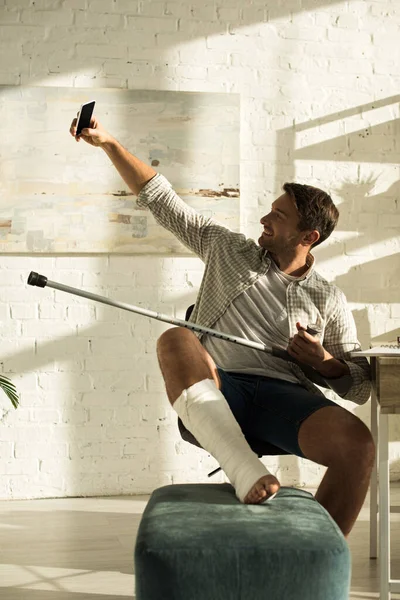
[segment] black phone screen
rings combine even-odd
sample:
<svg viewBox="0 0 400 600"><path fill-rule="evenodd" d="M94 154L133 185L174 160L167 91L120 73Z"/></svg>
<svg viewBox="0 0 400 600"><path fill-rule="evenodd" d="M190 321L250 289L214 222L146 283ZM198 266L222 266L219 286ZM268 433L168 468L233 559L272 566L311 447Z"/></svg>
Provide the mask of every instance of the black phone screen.
<svg viewBox="0 0 400 600"><path fill-rule="evenodd" d="M77 125L76 137L81 134L82 129L90 127L90 123L93 112L94 111L95 101L94 101L84 104L81 110Z"/></svg>

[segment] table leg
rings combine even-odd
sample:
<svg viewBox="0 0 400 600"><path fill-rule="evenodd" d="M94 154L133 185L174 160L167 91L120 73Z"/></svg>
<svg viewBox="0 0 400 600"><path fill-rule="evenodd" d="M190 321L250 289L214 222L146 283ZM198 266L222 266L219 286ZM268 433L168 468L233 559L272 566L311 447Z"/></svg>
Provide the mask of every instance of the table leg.
<svg viewBox="0 0 400 600"><path fill-rule="evenodd" d="M389 459L388 418L388 414L383 414L380 411L379 420L379 505L379 561L380 583L380 600L390 600L391 596L389 583L390 577L390 493L389 470Z"/></svg>

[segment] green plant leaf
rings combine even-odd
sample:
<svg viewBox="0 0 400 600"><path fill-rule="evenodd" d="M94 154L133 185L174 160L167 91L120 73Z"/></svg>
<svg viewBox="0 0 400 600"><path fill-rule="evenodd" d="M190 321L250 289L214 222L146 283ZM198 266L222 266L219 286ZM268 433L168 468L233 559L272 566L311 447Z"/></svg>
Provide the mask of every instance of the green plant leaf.
<svg viewBox="0 0 400 600"><path fill-rule="evenodd" d="M19 402L19 396L16 389L15 385L5 376L0 374L0 389L2 389L8 397L16 410L18 406Z"/></svg>

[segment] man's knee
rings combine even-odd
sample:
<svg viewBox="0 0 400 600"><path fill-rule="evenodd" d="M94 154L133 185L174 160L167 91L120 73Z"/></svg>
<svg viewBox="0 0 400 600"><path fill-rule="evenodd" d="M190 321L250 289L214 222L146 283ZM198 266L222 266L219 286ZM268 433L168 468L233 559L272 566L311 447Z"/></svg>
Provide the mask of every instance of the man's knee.
<svg viewBox="0 0 400 600"><path fill-rule="evenodd" d="M162 356L165 352L170 353L179 351L180 348L185 347L188 343L193 343L196 338L192 331L181 327L174 327L163 332L157 341L157 353L158 357Z"/></svg>
<svg viewBox="0 0 400 600"><path fill-rule="evenodd" d="M299 442L305 456L309 459L325 466L337 466L343 468L362 468L366 471L373 466L375 458L375 445L370 431L363 422L349 411L338 406L336 407L325 407L317 411L304 421L299 432Z"/></svg>
<svg viewBox="0 0 400 600"><path fill-rule="evenodd" d="M354 445L354 451L358 453L358 456L361 456L366 463L371 463L372 466L374 464L376 451L375 450L375 444L371 432L365 424L359 419L359 429L355 440L350 441L350 445Z"/></svg>
<svg viewBox="0 0 400 600"><path fill-rule="evenodd" d="M375 444L371 433L367 426L357 417L353 416L354 420L348 428L345 428L340 437L340 449L337 456L337 461L343 465L347 465L351 468L367 471L372 469L375 459Z"/></svg>
<svg viewBox="0 0 400 600"><path fill-rule="evenodd" d="M160 367L164 380L171 393L168 395L171 397L177 397L177 389L185 389L196 383L205 379L213 379L218 389L221 389L221 380L214 362L211 357L202 346L196 335L190 330L180 327L176 327L167 330L160 336L157 342L157 354Z"/></svg>

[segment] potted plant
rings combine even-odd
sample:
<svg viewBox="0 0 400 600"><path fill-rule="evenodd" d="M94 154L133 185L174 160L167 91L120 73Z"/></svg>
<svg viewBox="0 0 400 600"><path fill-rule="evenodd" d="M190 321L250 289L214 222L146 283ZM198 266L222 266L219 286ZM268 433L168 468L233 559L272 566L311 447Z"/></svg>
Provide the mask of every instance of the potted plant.
<svg viewBox="0 0 400 600"><path fill-rule="evenodd" d="M3 390L10 400L16 410L18 406L19 402L19 397L15 385L5 376L0 374L0 389Z"/></svg>

